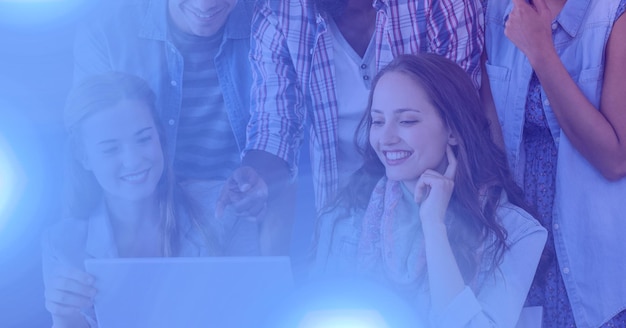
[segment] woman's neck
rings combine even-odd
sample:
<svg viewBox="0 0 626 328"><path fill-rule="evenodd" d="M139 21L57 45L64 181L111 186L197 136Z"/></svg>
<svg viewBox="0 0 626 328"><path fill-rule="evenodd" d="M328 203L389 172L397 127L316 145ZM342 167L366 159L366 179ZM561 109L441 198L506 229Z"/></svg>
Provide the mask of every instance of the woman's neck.
<svg viewBox="0 0 626 328"><path fill-rule="evenodd" d="M145 199L137 200L127 200L114 197L106 197L106 203L117 248L119 257L141 257L162 256L162 233L159 209L159 205L157 197L153 196Z"/></svg>
<svg viewBox="0 0 626 328"><path fill-rule="evenodd" d="M551 12L552 20L556 19L556 18L564 7L567 0L547 0L546 3Z"/></svg>
<svg viewBox="0 0 626 328"><path fill-rule="evenodd" d="M153 223L158 225L159 209L158 198L154 194L153 196L138 200L129 200L111 196L104 196L111 221L115 226L133 229Z"/></svg>

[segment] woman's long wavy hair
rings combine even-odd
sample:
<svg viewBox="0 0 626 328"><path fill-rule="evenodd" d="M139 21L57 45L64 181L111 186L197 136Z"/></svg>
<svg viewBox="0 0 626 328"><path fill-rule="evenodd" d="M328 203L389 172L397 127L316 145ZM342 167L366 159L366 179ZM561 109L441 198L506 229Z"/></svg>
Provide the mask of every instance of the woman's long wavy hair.
<svg viewBox="0 0 626 328"><path fill-rule="evenodd" d="M178 217L187 216L194 228L198 229L204 237L210 252L217 252L216 239L204 226L199 219L199 211L197 207L175 180L171 164L167 155L167 146L163 127L159 120L155 102L156 96L147 83L142 79L133 75L117 72L110 72L86 78L71 91L68 97L64 113L64 123L68 133L67 156L65 187L64 217L87 220L103 200L103 191L92 172L85 169L81 163L81 159L84 153L84 144L81 133L81 128L83 121L95 113L112 107L124 100L135 100L147 104L156 127L165 161L163 173L157 185L156 190L163 233L162 250L164 256L175 256L179 250L179 227Z"/></svg>
<svg viewBox="0 0 626 328"><path fill-rule="evenodd" d="M496 213L503 190L512 204L526 208L521 191L511 178L505 153L492 141L489 125L477 92L467 74L455 63L443 57L432 54L400 55L377 74L373 81L366 112L362 118L355 134L355 142L364 160L364 164L351 178L350 182L326 208L327 211L355 208L366 209L375 184L385 175L385 169L369 142L369 135L371 124L371 109L373 93L381 77L390 72L405 74L423 88L444 122L458 141L458 145L453 147L458 163L450 206L458 216L449 226L448 234L455 257L466 282L472 281L480 269L480 255L486 252L477 252L488 238L493 236L494 242L483 250L493 255L490 267L495 268L501 261L506 245L507 231L497 222Z"/></svg>

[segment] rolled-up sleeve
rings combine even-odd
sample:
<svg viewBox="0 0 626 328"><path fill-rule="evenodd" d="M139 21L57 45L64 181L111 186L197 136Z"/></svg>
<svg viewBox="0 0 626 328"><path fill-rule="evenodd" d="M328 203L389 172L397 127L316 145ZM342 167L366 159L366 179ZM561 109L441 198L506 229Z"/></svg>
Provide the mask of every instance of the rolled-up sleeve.
<svg viewBox="0 0 626 328"><path fill-rule="evenodd" d="M247 132L247 145L244 153L251 150L262 150L274 155L286 161L295 174L300 146L302 142L305 114L304 98L288 45L286 36L283 32L277 14L273 12L268 3L259 3L253 17L250 59L253 75L253 83L251 93L251 117Z"/></svg>

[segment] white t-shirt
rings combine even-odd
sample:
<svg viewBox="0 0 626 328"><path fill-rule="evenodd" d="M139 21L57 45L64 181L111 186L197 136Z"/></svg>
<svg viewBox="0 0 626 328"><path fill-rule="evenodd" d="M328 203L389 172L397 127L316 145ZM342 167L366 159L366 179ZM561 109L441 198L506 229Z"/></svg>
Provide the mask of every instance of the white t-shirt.
<svg viewBox="0 0 626 328"><path fill-rule="evenodd" d="M329 20L329 29L333 37L335 77L335 91L337 96L338 110L338 150L337 154L339 178L339 188L344 187L352 174L362 165L362 159L354 143L354 135L357 127L366 110L370 90L371 82L375 74L375 60L373 42L371 41L362 59L343 36L333 20Z"/></svg>

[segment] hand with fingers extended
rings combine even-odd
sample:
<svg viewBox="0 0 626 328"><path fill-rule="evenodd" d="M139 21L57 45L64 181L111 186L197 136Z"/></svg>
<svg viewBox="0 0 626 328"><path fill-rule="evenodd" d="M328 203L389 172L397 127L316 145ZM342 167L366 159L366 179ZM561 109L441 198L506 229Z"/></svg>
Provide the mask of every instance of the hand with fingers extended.
<svg viewBox="0 0 626 328"><path fill-rule="evenodd" d="M447 145L446 156L448 162L448 166L443 174L431 169L426 170L419 178L416 184L414 194L414 199L420 206L419 213L422 225L433 224L439 223L443 224L448 205L454 188L454 178L456 173L457 161L452 149L450 145Z"/></svg>
<svg viewBox="0 0 626 328"><path fill-rule="evenodd" d="M222 218L225 210L228 206L233 206L235 214L243 216L258 218L266 207L268 198L268 186L260 175L251 167L244 166L236 169L223 186L217 201L215 214L217 218Z"/></svg>
<svg viewBox="0 0 626 328"><path fill-rule="evenodd" d="M94 277L81 270L66 266L62 266L55 270L45 287L45 301L46 309L51 313L55 327L73 327L80 326L80 322L87 326L87 323L81 313L82 309L93 307L93 299L97 291L93 286L94 281Z"/></svg>
<svg viewBox="0 0 626 328"><path fill-rule="evenodd" d="M513 0L514 7L508 16L505 26L505 34L530 60L532 64L535 59L540 58L550 51L556 51L553 44L552 31L551 27L553 16L545 0L534 0L530 3L526 0Z"/></svg>

